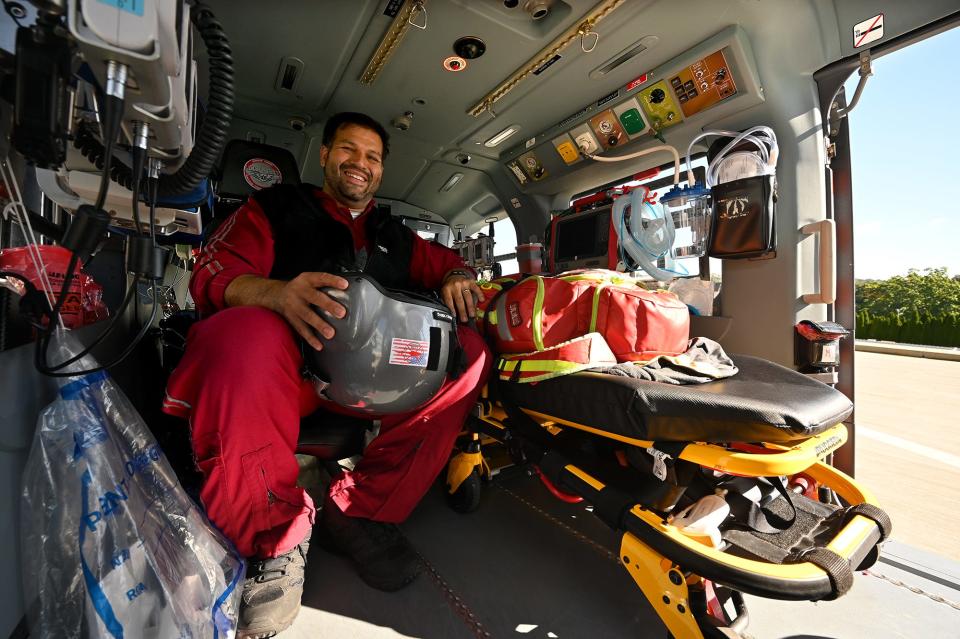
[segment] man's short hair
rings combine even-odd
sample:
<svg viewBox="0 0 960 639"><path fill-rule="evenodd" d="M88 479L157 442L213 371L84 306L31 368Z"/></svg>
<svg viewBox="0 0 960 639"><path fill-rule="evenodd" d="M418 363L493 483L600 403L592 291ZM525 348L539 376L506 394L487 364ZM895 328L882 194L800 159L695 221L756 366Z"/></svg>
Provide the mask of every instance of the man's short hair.
<svg viewBox="0 0 960 639"><path fill-rule="evenodd" d="M383 126L373 118L365 114L357 112L341 112L333 115L327 120L323 131L322 144L329 148L334 140L337 131L342 127L348 125L355 125L370 129L380 136L383 148L383 156L385 159L389 152L389 135Z"/></svg>

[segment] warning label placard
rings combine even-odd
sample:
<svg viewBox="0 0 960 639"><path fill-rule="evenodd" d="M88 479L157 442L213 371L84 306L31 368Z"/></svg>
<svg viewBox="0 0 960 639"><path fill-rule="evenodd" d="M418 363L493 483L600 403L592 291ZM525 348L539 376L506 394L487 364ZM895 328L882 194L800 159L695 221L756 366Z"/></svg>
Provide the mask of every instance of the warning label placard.
<svg viewBox="0 0 960 639"><path fill-rule="evenodd" d="M853 29L853 36L854 48L858 48L882 38L884 33L884 14L881 13L855 25Z"/></svg>
<svg viewBox="0 0 960 639"><path fill-rule="evenodd" d="M389 364L422 367L426 367L428 358L429 348L429 342L409 339L395 338L391 340L391 347L389 360Z"/></svg>

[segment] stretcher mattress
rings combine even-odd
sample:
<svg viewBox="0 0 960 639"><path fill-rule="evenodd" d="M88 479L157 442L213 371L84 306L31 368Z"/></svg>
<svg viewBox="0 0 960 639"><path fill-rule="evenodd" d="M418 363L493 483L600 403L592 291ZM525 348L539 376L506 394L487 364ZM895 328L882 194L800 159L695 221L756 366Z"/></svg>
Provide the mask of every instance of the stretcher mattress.
<svg viewBox="0 0 960 639"><path fill-rule="evenodd" d="M729 378L696 385L675 385L592 372L582 372L532 384L499 382L495 396L514 405L555 418L629 438L658 441L743 442L787 443L815 435L846 419L852 412L852 403L839 391L795 371L759 358L741 355L731 357L740 372Z"/></svg>

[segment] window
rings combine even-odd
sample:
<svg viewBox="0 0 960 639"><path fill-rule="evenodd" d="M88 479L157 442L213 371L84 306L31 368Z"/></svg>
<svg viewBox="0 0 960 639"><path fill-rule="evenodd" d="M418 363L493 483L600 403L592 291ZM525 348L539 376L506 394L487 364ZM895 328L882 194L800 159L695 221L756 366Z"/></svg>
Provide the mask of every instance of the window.
<svg viewBox="0 0 960 639"><path fill-rule="evenodd" d="M519 266L516 257L516 249L517 243L516 230L512 221L509 217L504 217L493 224L494 242L494 261L500 263L502 274L510 274L519 272ZM482 229L470 237L475 238L488 235L489 225L485 225ZM475 258L482 258L479 254Z"/></svg>
<svg viewBox="0 0 960 639"><path fill-rule="evenodd" d="M401 218L403 224L409 227L416 232L418 236L429 241L434 241L444 246L450 246L452 239L452 235L450 227L446 224L403 216Z"/></svg>
<svg viewBox="0 0 960 639"><path fill-rule="evenodd" d="M519 269L518 262L516 258L516 249L517 243L516 230L512 221L508 216L494 223L495 255L496 261L500 263L504 274L518 273Z"/></svg>

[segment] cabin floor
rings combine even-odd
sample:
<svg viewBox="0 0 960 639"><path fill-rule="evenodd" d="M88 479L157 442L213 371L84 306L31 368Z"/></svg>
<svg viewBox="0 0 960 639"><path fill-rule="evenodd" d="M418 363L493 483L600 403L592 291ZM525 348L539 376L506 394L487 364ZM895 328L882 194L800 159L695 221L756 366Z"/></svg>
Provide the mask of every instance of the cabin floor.
<svg viewBox="0 0 960 639"><path fill-rule="evenodd" d="M402 528L430 567L415 583L398 593L383 593L364 585L347 561L314 545L309 556L303 609L293 627L281 635L282 639L417 637L437 638L506 637L572 638L667 637L664 626L616 558L620 539L584 506L559 502L535 478L508 469L486 484L478 512L461 516L447 506L440 485L434 487ZM880 561L866 573L858 574L851 593L834 602L789 602L747 597L750 622L745 634L756 639L960 638L960 563L892 540L885 545ZM52 399L56 388L32 369L32 349L28 346L0 352L0 412L5 428L0 454L0 514L16 513L19 504L20 478L39 410ZM21 615L17 544L18 525L14 516L0 527L0 546L8 563L14 566L12 578L0 583L2 622L12 629ZM925 516L931 529L939 520L929 515L946 500L949 504L950 482L931 480L913 493L916 502L927 507L911 511L916 519ZM323 476L311 458L303 458L301 481L322 504ZM129 378L130 371L117 371L119 378Z"/></svg>
<svg viewBox="0 0 960 639"><path fill-rule="evenodd" d="M397 593L383 593L364 585L345 559L329 554L316 544L310 551L302 613L284 638L351 637L355 639L389 637L507 637L570 638L667 637L666 629L618 560L619 538L584 506L559 502L546 491L537 478L514 472L502 474L486 485L479 511L462 516L447 507L441 487L433 489L402 528L426 561L427 571L409 587ZM960 564L889 542L879 563L858 577L850 594L834 602L786 602L747 597L750 623L745 636L783 639L960 637L960 608L950 602L960 601ZM307 490L319 490L313 473L305 472Z"/></svg>

